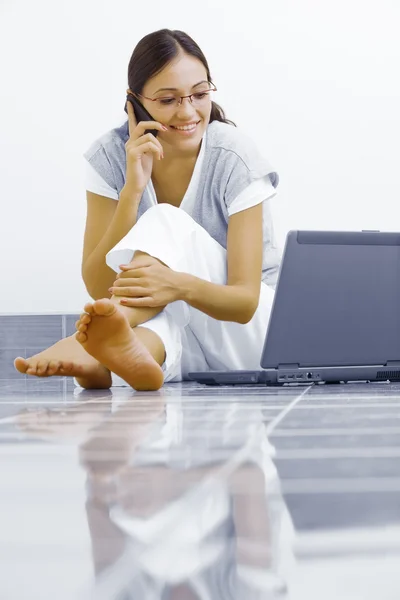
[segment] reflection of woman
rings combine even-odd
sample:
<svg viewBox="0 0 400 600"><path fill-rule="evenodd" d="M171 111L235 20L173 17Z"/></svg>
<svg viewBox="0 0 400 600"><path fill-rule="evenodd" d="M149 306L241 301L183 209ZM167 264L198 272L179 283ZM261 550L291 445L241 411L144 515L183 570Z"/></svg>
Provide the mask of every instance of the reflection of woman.
<svg viewBox="0 0 400 600"><path fill-rule="evenodd" d="M271 460L271 449L258 411L228 403L223 410L210 408L193 410L189 404L184 407L167 403L165 413L161 412L161 404L140 410L141 420L132 419L132 406L119 407L79 449L80 460L88 475L86 508L96 575L96 591L108 590L110 596L126 600L131 598L171 600L262 600L285 597L292 559L293 528L281 495L276 470ZM202 434L197 440L195 434L199 420L202 424ZM119 433L118 442L112 434L116 426Z"/></svg>
<svg viewBox="0 0 400 600"><path fill-rule="evenodd" d="M179 31L161 30L144 37L135 48L128 69L129 98L140 102L155 120L150 122L136 122L131 102L127 103L128 121L99 138L85 154L88 163L87 218L84 242L82 273L87 290L95 301L85 306L85 312L77 323L77 333L29 359L16 358L15 365L20 372L40 376L63 375L75 376L81 386L88 388L108 388L112 383L112 374L116 374L135 389L157 389L166 381L185 379L190 370L258 368L279 262L267 200L275 195L278 176L258 152L253 143L227 120L221 108L212 101L213 85L207 62L199 47L188 35Z"/></svg>

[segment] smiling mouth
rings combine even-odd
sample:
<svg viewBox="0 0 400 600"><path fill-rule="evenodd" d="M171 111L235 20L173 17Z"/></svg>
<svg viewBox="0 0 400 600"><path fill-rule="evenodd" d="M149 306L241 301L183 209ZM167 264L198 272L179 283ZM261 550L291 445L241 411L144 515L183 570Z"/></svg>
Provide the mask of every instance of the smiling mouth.
<svg viewBox="0 0 400 600"><path fill-rule="evenodd" d="M183 131L181 132L189 131L187 132L193 131L195 130L200 122L199 120L197 123L193 123L189 125L183 126L169 126L173 129L177 131Z"/></svg>

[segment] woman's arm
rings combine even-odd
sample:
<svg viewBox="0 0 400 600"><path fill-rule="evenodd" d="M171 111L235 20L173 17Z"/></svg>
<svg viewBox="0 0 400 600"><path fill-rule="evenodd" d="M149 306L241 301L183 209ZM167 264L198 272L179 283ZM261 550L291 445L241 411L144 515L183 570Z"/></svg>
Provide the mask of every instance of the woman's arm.
<svg viewBox="0 0 400 600"><path fill-rule="evenodd" d="M181 280L180 284L182 292L180 298L199 310L218 320L231 321L243 324L248 323L253 316L258 306L260 292L262 271L263 241L262 223L263 213L263 204L261 203L255 206L235 214L230 217L228 225L227 246L227 258L228 276L226 285L215 284L185 273L180 273Z"/></svg>
<svg viewBox="0 0 400 600"><path fill-rule="evenodd" d="M85 232L82 265L82 277L89 295L94 299L110 297L108 289L116 279L116 273L106 265L105 258L108 252L126 235L136 222L138 206L140 199L139 194L135 197L129 196L125 197L126 192L122 189L119 202L87 191L87 216Z"/></svg>

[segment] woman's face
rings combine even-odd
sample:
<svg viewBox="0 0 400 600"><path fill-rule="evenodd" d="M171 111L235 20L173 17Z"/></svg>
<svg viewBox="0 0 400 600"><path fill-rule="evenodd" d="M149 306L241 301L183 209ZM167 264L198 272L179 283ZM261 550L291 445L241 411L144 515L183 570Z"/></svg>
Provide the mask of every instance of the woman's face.
<svg viewBox="0 0 400 600"><path fill-rule="evenodd" d="M184 98L179 106L174 103L160 107L160 103L142 98L142 102L145 107L155 119L168 127L168 131L159 133L160 141L180 150L189 150L197 148L209 123L212 105L211 94L204 101L192 104L189 98ZM209 88L206 69L200 60L181 52L178 57L166 66L162 71L147 82L141 94L150 98L170 98L189 95ZM189 130L183 131L175 128L189 125Z"/></svg>

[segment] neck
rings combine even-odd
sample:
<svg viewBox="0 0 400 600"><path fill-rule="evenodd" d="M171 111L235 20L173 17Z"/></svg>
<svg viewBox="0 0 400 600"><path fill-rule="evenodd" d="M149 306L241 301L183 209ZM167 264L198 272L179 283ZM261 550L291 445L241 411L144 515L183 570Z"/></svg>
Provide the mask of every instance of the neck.
<svg viewBox="0 0 400 600"><path fill-rule="evenodd" d="M187 150L182 150L172 147L167 144L163 144L164 152L164 160L160 164L179 161L188 162L196 160L200 152L202 140L197 147Z"/></svg>

